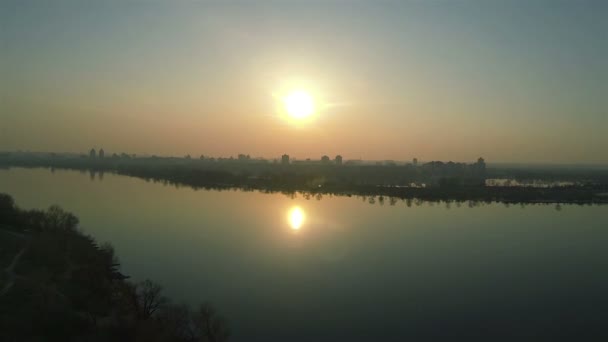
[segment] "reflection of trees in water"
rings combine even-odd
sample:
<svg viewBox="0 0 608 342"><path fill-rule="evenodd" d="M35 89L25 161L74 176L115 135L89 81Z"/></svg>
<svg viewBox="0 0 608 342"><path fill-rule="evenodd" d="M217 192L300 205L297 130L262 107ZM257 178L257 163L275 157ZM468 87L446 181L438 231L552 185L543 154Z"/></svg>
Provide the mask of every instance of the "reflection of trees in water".
<svg viewBox="0 0 608 342"><path fill-rule="evenodd" d="M88 172L91 180L102 179L105 172L140 178L148 182L170 185L178 189L185 187L208 190L255 191L263 193L281 193L293 198L299 193L307 200L314 198L320 200L325 196L359 196L366 203L384 205L387 199L390 205L396 205L399 199L405 200L407 206L450 201L458 206L465 202L470 207L476 207L482 203L573 203L577 204L590 203L608 203L608 196L602 196L608 189L608 173L594 172L589 171L585 176L592 180L581 186L547 188L491 186L486 186L449 179L439 180L436 186L420 187L410 187L397 184L406 182L407 175L403 173L398 183L392 183L391 177L397 177L398 172L415 172L416 168L380 167L328 167L291 165L284 167L269 164L251 165L244 163L205 163L198 165L196 160L179 161L148 159L133 159L115 158L102 161L92 161L87 158L76 159L0 160L0 165L73 169L84 173ZM535 176L539 178L542 174L528 172L519 176ZM546 178L556 180L560 176L549 173ZM360 177L375 176L370 179ZM374 183L376 178L381 183ZM317 180L313 185L311 179ZM514 174L519 171L508 171Z"/></svg>
<svg viewBox="0 0 608 342"><path fill-rule="evenodd" d="M435 198L428 199L416 197L407 197L391 196L367 194L337 193L314 191L279 190L232 187L219 187L207 186L205 187L192 187L196 190L201 189L219 191L231 190L232 191L255 192L270 194L280 193L294 200L299 196L306 200L322 200L324 196L353 197L359 198L362 201L372 205L378 204L383 206L388 199L389 206L396 206L400 201L404 203L407 207L427 205L430 207L441 204L444 208L449 210L454 206L460 209L464 203L470 208L475 208L497 203L502 203L506 208L510 208L512 204L519 204L521 208L530 205L554 205L557 211L563 210L562 203L556 203L550 200L533 202L517 201L507 201L496 199L486 198L481 200L467 199ZM574 203L563 202L567 204L575 204L581 206L586 205L590 206L594 204L601 205L605 203L579 202L572 202ZM430 189L421 189L427 191Z"/></svg>

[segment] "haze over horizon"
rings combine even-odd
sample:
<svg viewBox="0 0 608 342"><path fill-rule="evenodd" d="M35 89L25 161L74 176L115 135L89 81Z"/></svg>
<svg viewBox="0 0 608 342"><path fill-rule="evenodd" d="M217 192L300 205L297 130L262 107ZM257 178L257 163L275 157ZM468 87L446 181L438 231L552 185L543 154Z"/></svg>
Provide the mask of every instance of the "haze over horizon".
<svg viewBox="0 0 608 342"><path fill-rule="evenodd" d="M270 2L253 4L245 2L215 3L187 1L116 1L94 2L66 1L9 1L0 2L0 150L84 152L93 146L107 151L182 156L234 156L241 153L273 159L286 152L298 158L342 155L347 159L439 160L472 161L481 156L491 162L608 163L608 97L608 38L607 1L514 1L506 3L480 1L438 2ZM281 106L294 90L305 90L314 100L314 110L307 119L288 117Z"/></svg>

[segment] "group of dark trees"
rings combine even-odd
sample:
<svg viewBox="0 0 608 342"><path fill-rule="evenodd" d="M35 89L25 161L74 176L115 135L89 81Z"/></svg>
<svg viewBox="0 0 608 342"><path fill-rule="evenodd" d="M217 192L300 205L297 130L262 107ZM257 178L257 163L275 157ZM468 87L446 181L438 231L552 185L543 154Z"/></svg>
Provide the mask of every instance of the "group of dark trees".
<svg viewBox="0 0 608 342"><path fill-rule="evenodd" d="M475 163L431 162L420 165L409 164L403 165L347 164L249 162L250 158L245 155L233 160L222 160L144 157L136 158L78 158L62 156L16 154L0 157L0 166L47 167L79 170L101 175L106 172L138 177L151 181L190 186L194 188L217 189L239 188L273 192L301 192L352 195L370 195L403 198L419 198L425 200L466 200L518 202L576 202L605 203L608 199L604 194L608 191L608 172L604 170L547 170L547 181L574 180L576 185L546 189L515 187L486 186L486 178L514 177L521 179L527 176L543 180L543 171L527 169L510 170L487 168L482 157Z"/></svg>
<svg viewBox="0 0 608 342"><path fill-rule="evenodd" d="M161 286L149 280L135 283L130 281L119 270L119 263L110 244L99 245L93 238L79 231L77 217L54 205L47 210L24 210L17 208L11 196L0 194L0 264L2 276L0 280L0 341L181 341L185 342L204 341L226 341L230 335L226 323L209 304L202 304L194 311L187 305L172 304L162 293Z"/></svg>
<svg viewBox="0 0 608 342"><path fill-rule="evenodd" d="M91 150L91 157L81 157L69 155L34 153L11 153L0 156L0 167L5 166L48 167L92 170L102 172L106 171L151 178L159 178L196 185L227 184L264 186L269 187L317 187L324 184L355 185L394 185L408 186L413 183L420 184L437 185L448 178L451 184L472 185L483 185L485 177L485 162L469 164L448 162L430 162L419 167L413 164L398 165L394 163L385 164L365 163L342 163L342 157L338 155L332 163L327 155L319 161L291 161L288 155L284 155L280 163L261 159L253 159L248 155L241 154L236 158L213 158L193 159L188 156L184 158L160 157L126 157L114 156L110 158L95 157L96 150Z"/></svg>

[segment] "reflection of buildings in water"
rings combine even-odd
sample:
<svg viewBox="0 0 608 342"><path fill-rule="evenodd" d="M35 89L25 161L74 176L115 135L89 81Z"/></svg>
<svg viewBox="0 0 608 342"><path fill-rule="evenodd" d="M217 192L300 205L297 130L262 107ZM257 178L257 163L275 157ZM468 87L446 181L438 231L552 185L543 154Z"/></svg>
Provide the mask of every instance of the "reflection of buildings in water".
<svg viewBox="0 0 608 342"><path fill-rule="evenodd" d="M89 174L89 177L91 181L95 181L95 177L96 178L100 181L102 181L104 177L104 171L100 170L99 171L91 170L92 169L88 170ZM81 170L81 173L85 173L85 170Z"/></svg>

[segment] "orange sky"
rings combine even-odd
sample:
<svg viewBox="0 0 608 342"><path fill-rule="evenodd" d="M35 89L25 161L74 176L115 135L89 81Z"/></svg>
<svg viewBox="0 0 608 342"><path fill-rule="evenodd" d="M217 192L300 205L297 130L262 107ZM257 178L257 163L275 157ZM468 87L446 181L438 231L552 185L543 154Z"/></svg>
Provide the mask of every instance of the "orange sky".
<svg viewBox="0 0 608 342"><path fill-rule="evenodd" d="M272 159L284 153L300 158L342 154L346 159L443 160L471 161L480 156L495 162L607 163L608 128L608 72L603 58L608 51L604 35L608 28L600 9L563 2L550 11L538 4L529 7L504 4L449 5L410 3L400 5L364 4L345 8L338 3L294 4L260 3L256 6L183 3L112 2L89 5L59 2L5 3L0 9L1 39L4 55L0 63L3 79L0 83L0 150L17 150L84 152L93 147L120 153L228 156L243 153ZM312 94L321 110L304 124L293 124L279 109L280 93L301 87Z"/></svg>

